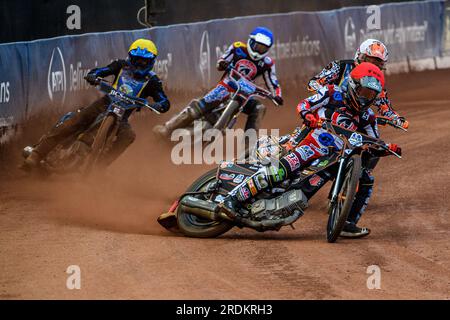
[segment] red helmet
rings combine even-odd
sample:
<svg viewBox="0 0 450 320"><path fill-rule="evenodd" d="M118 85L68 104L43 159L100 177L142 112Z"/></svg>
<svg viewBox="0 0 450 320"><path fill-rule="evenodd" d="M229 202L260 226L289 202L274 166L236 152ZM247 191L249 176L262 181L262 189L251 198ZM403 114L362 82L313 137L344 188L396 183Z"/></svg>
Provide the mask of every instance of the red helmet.
<svg viewBox="0 0 450 320"><path fill-rule="evenodd" d="M359 112L364 111L369 108L383 90L385 82L384 74L378 67L371 63L366 62L362 62L355 67L350 74L348 84L347 95L350 106L356 111Z"/></svg>

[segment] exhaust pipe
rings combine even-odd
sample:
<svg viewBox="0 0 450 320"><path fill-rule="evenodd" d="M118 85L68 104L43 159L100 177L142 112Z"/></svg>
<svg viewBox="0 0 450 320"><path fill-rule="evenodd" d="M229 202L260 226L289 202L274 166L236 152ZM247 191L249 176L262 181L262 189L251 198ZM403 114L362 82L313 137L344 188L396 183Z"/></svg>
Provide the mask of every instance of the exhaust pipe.
<svg viewBox="0 0 450 320"><path fill-rule="evenodd" d="M224 220L233 221L236 225L245 226L260 232L271 230L278 230L282 227L293 223L303 215L303 211L299 209L294 211L292 215L283 219L255 221L247 218L236 216L234 220L229 217L224 213L217 213L215 212L217 205L216 203L199 199L192 196L185 196L180 202L180 208L184 213L191 214L204 219L215 221L222 221Z"/></svg>
<svg viewBox="0 0 450 320"><path fill-rule="evenodd" d="M197 217L214 221L230 220L230 218L224 214L218 213L215 212L217 205L216 203L199 199L192 196L185 196L180 202L180 208L183 212L197 216Z"/></svg>
<svg viewBox="0 0 450 320"><path fill-rule="evenodd" d="M262 232L269 230L278 230L282 227L293 223L303 215L303 212L299 210L295 210L293 214L287 218L276 220L268 220L256 221L245 218L240 218L238 216L235 220L242 224L257 231Z"/></svg>

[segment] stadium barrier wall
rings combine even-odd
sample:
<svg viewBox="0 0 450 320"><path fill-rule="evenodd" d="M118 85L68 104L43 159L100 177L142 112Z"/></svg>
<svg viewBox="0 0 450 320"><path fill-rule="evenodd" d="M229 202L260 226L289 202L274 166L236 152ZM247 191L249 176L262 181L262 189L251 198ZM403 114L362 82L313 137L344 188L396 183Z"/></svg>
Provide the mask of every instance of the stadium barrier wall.
<svg viewBox="0 0 450 320"><path fill-rule="evenodd" d="M0 143L7 141L14 133L10 129L45 110L62 111L86 104L100 94L82 79L90 69L107 64L114 59L126 56L128 47L135 39L143 37L152 39L159 47L159 56L154 70L164 82L166 88L172 92L201 92L213 86L220 76L215 67L216 60L233 41L248 39L248 33L256 26L263 25L273 30L276 39L270 55L275 59L280 83L295 83L304 87L304 79L316 73L333 59L353 58L356 46L366 38L376 38L388 44L390 54L389 72L394 73L414 70L447 67L450 53L450 13L444 1L423 1L417 2L384 4L380 6L381 24L374 29L373 11L367 7L350 7L337 10L316 12L301 12L232 18L130 31L121 31L68 36L18 43L0 44Z"/></svg>

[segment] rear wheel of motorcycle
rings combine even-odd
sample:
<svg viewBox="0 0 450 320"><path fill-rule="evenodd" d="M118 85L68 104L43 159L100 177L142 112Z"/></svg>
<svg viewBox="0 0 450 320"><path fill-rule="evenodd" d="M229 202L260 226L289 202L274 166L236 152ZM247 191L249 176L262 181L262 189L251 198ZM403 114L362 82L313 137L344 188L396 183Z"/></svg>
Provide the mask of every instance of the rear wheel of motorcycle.
<svg viewBox="0 0 450 320"><path fill-rule="evenodd" d="M88 155L86 159L86 163L84 173L89 174L97 165L101 157L108 137L110 133L111 129L114 124L116 119L113 115L109 115L104 119L99 128L96 135L93 143L91 147L91 151L89 155Z"/></svg>
<svg viewBox="0 0 450 320"><path fill-rule="evenodd" d="M178 207L177 214L177 218L179 230L186 236L200 238L214 238L230 230L233 226L229 221L214 221L203 219L191 214L184 213ZM207 190L208 186L216 182L216 177L217 169L214 169L199 177L185 192L195 192ZM200 199L206 200L205 196L199 196Z"/></svg>
<svg viewBox="0 0 450 320"><path fill-rule="evenodd" d="M359 155L353 155L348 161L343 183L337 199L336 203L332 204L330 202L328 211L329 215L327 226L327 241L331 243L335 242L339 236L344 226L353 204L359 182L361 171L361 159Z"/></svg>

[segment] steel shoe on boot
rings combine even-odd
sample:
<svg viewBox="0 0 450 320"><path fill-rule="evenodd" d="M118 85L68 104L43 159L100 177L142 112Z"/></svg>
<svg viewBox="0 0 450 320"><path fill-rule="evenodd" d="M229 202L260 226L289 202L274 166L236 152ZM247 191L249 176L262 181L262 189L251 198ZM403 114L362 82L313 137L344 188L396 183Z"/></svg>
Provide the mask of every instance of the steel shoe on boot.
<svg viewBox="0 0 450 320"><path fill-rule="evenodd" d="M20 167L23 170L27 171L31 171L35 169L39 169L41 167L40 164L42 158L39 153L35 152L37 151L32 151L30 155L25 159L23 163Z"/></svg>
<svg viewBox="0 0 450 320"><path fill-rule="evenodd" d="M169 138L174 130L187 127L193 122L198 119L202 116L199 105L198 101L194 100L184 109L178 114L173 117L163 125L158 125L153 128L153 132L158 136L166 139Z"/></svg>
<svg viewBox="0 0 450 320"><path fill-rule="evenodd" d="M346 222L344 226L343 230L340 234L341 237L348 238L359 238L364 237L370 234L370 229L363 227L361 228L350 222Z"/></svg>
<svg viewBox="0 0 450 320"><path fill-rule="evenodd" d="M159 137L166 139L168 139L170 136L169 130L167 129L165 125L158 125L153 128L153 133Z"/></svg>

